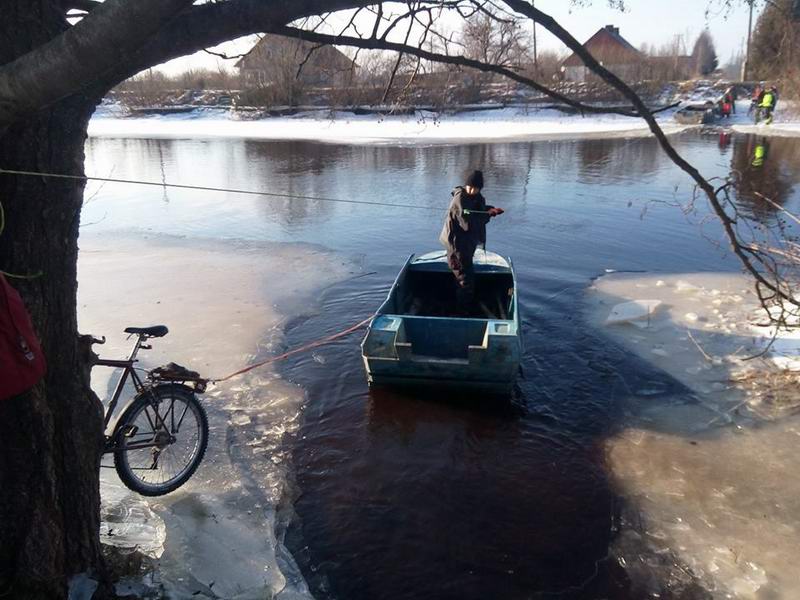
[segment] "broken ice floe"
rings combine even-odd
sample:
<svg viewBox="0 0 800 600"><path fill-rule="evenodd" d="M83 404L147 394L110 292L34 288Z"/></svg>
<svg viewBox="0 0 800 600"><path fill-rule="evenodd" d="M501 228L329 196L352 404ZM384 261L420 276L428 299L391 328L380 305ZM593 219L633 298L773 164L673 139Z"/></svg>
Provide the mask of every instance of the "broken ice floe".
<svg viewBox="0 0 800 600"><path fill-rule="evenodd" d="M638 325L643 321L648 321L656 310L663 303L659 300L636 300L618 304L612 308L611 312L606 319L606 324L611 325L625 323L632 323Z"/></svg>
<svg viewBox="0 0 800 600"><path fill-rule="evenodd" d="M104 482L102 488L101 519L100 536L103 544L139 552L152 558L159 558L163 552L166 535L166 529L163 519L153 512L145 499L121 486L108 482Z"/></svg>
<svg viewBox="0 0 800 600"><path fill-rule="evenodd" d="M749 288L751 282L741 275L706 273L656 278L618 274L597 279L589 291L590 321L625 347L693 390L679 398L648 394L648 390L633 390L625 410L629 420L620 424L621 432L606 441L608 464L630 517L623 525L614 551L641 597L664 597L684 589L688 592L705 590L699 597L724 598L800 598L794 557L800 552L800 484L786 475L800 469L796 443L800 430L800 373L782 367L800 365L800 332L779 331L772 348L763 357L745 360L765 350L775 330L754 325L764 319ZM636 284L648 286L647 299L662 303L649 328L607 327L609 314L622 304L635 303L643 288ZM676 583L660 589L651 585L663 581Z"/></svg>

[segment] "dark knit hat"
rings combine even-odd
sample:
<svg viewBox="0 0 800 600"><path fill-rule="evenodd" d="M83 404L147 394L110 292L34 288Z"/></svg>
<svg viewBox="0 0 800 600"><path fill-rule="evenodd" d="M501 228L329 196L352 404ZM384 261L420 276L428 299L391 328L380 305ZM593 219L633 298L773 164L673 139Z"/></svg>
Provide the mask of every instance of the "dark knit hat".
<svg viewBox="0 0 800 600"><path fill-rule="evenodd" d="M465 185L481 189L484 187L484 182L483 175L482 171L478 170L474 170L466 177Z"/></svg>

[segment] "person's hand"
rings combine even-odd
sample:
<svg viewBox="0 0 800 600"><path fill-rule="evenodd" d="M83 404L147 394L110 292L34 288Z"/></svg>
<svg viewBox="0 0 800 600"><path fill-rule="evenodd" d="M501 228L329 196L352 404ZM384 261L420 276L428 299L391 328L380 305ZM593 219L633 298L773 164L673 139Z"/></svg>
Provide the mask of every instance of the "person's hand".
<svg viewBox="0 0 800 600"><path fill-rule="evenodd" d="M487 211L490 217L495 217L500 215L504 213L504 210L501 208L494 207L496 208L492 208Z"/></svg>

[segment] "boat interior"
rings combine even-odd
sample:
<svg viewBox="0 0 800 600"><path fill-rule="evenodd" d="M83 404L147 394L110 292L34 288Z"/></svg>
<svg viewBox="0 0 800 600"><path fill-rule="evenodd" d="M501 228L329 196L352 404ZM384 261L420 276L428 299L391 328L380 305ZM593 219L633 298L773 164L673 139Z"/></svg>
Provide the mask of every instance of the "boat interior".
<svg viewBox="0 0 800 600"><path fill-rule="evenodd" d="M416 269L414 265L410 265L381 312L417 316L508 320L513 318L513 276L511 272L483 271L476 269L475 300L470 314L459 314L456 297L457 284L453 275L445 266L441 269Z"/></svg>

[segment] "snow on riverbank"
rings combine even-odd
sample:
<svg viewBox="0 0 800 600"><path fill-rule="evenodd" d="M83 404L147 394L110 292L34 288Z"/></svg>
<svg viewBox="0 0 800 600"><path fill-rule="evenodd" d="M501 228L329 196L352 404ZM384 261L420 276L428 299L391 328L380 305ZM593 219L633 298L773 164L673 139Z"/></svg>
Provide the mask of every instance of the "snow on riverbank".
<svg viewBox="0 0 800 600"><path fill-rule="evenodd" d="M303 391L282 381L271 369L263 368L212 389L200 398L209 413L210 439L206 458L193 478L176 492L159 498L144 499L122 487L113 469L102 469L103 541L130 553L135 547L156 561L156 569L145 582L133 580L118 590L139 597L203 598L306 597L308 589L280 539L287 516L288 474L282 447L283 435L297 426L303 399ZM79 262L79 330L109 337L107 345L94 347L104 357L123 358L132 344L121 331L131 325L166 324L171 330L166 337L152 340L153 349L140 353L141 367L149 368L172 360L209 376L221 376L261 356L273 354L282 349L282 328L285 321L310 309L313 292L344 277L351 268L329 252L308 245L196 241L160 236L82 235ZM93 370L93 388L104 398L115 381L108 369Z"/></svg>
<svg viewBox="0 0 800 600"><path fill-rule="evenodd" d="M741 133L769 136L792 137L800 137L800 122L795 120L791 121L776 121L772 125L766 125L762 123L757 125L751 124L738 124L733 126L734 131Z"/></svg>
<svg viewBox="0 0 800 600"><path fill-rule="evenodd" d="M235 121L227 110L198 110L190 113L140 118L121 118L106 110L100 111L90 122L88 135L95 137L173 138L235 138L281 140L295 139L342 143L378 144L383 143L448 143L478 141L491 141L650 135L646 123L640 119L615 115L569 115L554 109L529 109L506 108L449 115L421 112L411 115L386 116L376 115L355 116L351 113L323 111L308 112L289 117L273 117L250 121ZM673 133L686 129L672 120L672 110L659 115L659 120L667 133Z"/></svg>
<svg viewBox="0 0 800 600"><path fill-rule="evenodd" d="M588 323L606 332L616 342L688 387L688 393L674 398L662 390L632 390L626 406L630 421L607 442L608 465L626 504L622 511L623 525L614 551L623 562L642 597L659 592L661 583L698 581L716 598L788 598L800 595L794 558L800 553L800 483L794 475L800 468L800 456L796 451L800 428L800 395L795 374L781 371L786 356L800 355L799 341L784 334L778 349L763 359L742 360L767 346L771 331L752 324L759 319L751 280L737 274L697 274L666 276L614 275L599 278L587 293ZM617 318L626 310L633 320ZM639 306L623 306L635 300Z"/></svg>
<svg viewBox="0 0 800 600"><path fill-rule="evenodd" d="M757 125L753 123L753 115L747 113L750 105L750 100L741 100L736 102L737 113L727 119L723 119L720 124L731 127L735 132L765 136L800 137L800 104L792 101L780 101L774 116L774 122L769 125L762 122Z"/></svg>
<svg viewBox="0 0 800 600"><path fill-rule="evenodd" d="M634 276L619 274L602 277L590 290L590 299L594 306L593 318L598 326L602 325L610 335L620 340L645 360L653 362L695 392L701 403L720 414L713 423L732 423L731 405L757 419L772 419L800 406L800 391L795 392L794 373L786 371L787 367L800 368L800 337L797 332L780 331L771 345L774 329L760 326L766 316L758 304L749 279L742 275L700 273L683 276ZM769 344L770 350L765 356L755 359L749 358L762 352ZM624 319L626 311L632 318ZM628 299L636 305L627 305Z"/></svg>

